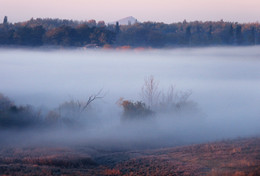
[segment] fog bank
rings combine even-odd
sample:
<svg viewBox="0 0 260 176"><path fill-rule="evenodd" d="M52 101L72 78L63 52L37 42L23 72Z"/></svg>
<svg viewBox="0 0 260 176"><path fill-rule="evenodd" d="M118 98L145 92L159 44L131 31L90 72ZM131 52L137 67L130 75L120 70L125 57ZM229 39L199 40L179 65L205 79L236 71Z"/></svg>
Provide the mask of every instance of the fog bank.
<svg viewBox="0 0 260 176"><path fill-rule="evenodd" d="M259 90L260 86L260 47L218 47L214 48L187 48L167 50L126 51L102 50L48 50L0 49L0 92L7 96L19 105L31 104L36 108L48 111L56 108L62 103L71 99L80 100L87 100L89 96L94 94L102 89L105 97L92 103L92 114L84 116L84 124L80 127L65 127L49 130L30 129L18 134L14 131L6 130L0 134L1 140L8 144L46 144L50 145L63 143L70 144L76 144L102 147L104 145L114 148L162 147L188 144L240 137L256 136L260 134L260 113L259 106L260 94ZM115 103L122 97L127 100L137 101L142 100L140 94L145 78L151 75L158 81L160 90L167 91L169 85L173 85L176 91L192 90L192 94L188 99L196 104L196 111L189 112L185 110L180 113L156 113L151 119L139 121L126 121L122 120L123 109Z"/></svg>

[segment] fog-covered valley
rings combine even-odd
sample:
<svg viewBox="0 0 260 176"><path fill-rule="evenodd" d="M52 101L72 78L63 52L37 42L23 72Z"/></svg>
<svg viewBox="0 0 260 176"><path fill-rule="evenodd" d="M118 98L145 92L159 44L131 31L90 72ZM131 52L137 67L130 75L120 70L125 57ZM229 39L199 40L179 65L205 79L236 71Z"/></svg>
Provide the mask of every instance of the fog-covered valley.
<svg viewBox="0 0 260 176"><path fill-rule="evenodd" d="M58 113L58 123L48 128L42 126L35 126L27 128L15 128L1 127L1 144L16 145L86 145L96 147L106 147L110 149L125 149L156 148L197 143L241 137L260 136L260 111L259 106L260 94L259 90L260 86L260 47L212 47L210 48L184 48L165 50L130 50L126 51L116 50L90 50L72 49L57 50L35 49L0 49L0 92L18 106L31 105L34 112L40 112L39 118L44 119L50 116L50 112ZM127 111L124 100L133 104L134 109L138 100L146 104L142 110L151 110L152 114L140 119L132 118L133 114L126 117ZM85 110L77 117L73 113L69 115L70 121L62 121L62 109L76 104L78 108L95 96L97 96ZM158 86L156 91L158 94L156 107L149 103L144 96L145 83L152 79L156 82L153 84ZM74 124L73 118L78 118ZM166 102L167 97L172 99Z"/></svg>

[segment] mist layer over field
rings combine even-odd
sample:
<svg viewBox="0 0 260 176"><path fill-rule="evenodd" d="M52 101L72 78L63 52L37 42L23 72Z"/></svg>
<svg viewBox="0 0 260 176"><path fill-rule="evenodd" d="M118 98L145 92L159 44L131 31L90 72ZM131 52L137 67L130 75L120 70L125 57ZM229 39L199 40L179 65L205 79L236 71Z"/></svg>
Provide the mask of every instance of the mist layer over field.
<svg viewBox="0 0 260 176"><path fill-rule="evenodd" d="M50 50L0 49L0 92L7 96L17 104L22 105L30 104L36 109L41 109L43 114L57 107L64 102L72 99L77 100L87 100L89 96L97 93L102 89L102 98L94 101L91 105L91 112L84 116L79 126L68 128L64 126L48 130L33 129L19 132L6 129L0 133L1 143L25 145L38 144L79 144L93 146L105 146L113 148L163 147L211 141L239 137L256 136L260 134L260 110L259 106L260 96L260 47L239 47L213 48L189 48L166 50L125 51L109 50ZM126 100L142 101L141 91L145 78L152 75L159 85L159 90L164 91L168 90L169 85L173 85L175 91L193 91L188 101L193 103L193 107L184 109L180 112L160 112L145 120L122 120L123 109L116 103L121 96Z"/></svg>

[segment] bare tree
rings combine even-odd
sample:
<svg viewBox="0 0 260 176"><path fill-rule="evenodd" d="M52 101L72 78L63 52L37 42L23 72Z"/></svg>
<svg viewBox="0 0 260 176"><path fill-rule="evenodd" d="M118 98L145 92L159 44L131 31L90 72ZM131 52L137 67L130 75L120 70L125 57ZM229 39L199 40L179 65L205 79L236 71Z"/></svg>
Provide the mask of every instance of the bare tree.
<svg viewBox="0 0 260 176"><path fill-rule="evenodd" d="M189 97L191 96L192 92L191 90L187 90L187 91L182 92L184 91L179 92L179 94L177 94L177 99L178 101L176 103L177 108L181 108L183 106L187 105Z"/></svg>
<svg viewBox="0 0 260 176"><path fill-rule="evenodd" d="M104 96L105 95L101 95L102 91L102 89L96 94L94 94L90 96L89 97L87 101L79 101L78 99L77 104L77 105L79 109L80 113L81 113L87 109L87 108L94 100L103 98Z"/></svg>
<svg viewBox="0 0 260 176"><path fill-rule="evenodd" d="M60 117L64 117L62 116L69 117L81 117L82 113L86 112L88 107L89 107L92 102L98 99L100 99L104 97L105 96L100 94L102 94L102 88L99 92L88 97L88 99L86 101L82 100L76 100L72 99L69 101L67 101L60 105L57 110Z"/></svg>
<svg viewBox="0 0 260 176"><path fill-rule="evenodd" d="M166 92L162 92L161 97L160 104L165 105L174 103L176 99L175 87L172 85L167 89L169 90L165 93Z"/></svg>
<svg viewBox="0 0 260 176"><path fill-rule="evenodd" d="M158 90L159 82L155 81L154 77L152 75L144 80L144 84L142 88L141 96L144 102L151 108L153 108L158 104L161 92Z"/></svg>
<svg viewBox="0 0 260 176"><path fill-rule="evenodd" d="M176 91L174 86L172 85L170 86L166 92L159 90L159 82L155 80L153 76L150 76L144 80L144 84L142 88L141 96L143 101L147 104L149 109L150 108L155 111L173 111L177 109L182 109L180 108L185 107L190 103L189 100L188 100L192 93L191 91Z"/></svg>

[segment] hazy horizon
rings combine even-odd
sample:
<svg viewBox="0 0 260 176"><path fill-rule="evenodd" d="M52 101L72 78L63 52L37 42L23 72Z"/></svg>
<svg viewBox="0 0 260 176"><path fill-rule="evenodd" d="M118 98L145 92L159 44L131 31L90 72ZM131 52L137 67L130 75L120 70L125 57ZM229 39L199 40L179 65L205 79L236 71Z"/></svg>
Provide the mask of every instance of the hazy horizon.
<svg viewBox="0 0 260 176"><path fill-rule="evenodd" d="M256 0L250 0L246 1L240 0L229 0L231 1L217 0L210 1L204 0L184 0L186 1L176 0L150 1L146 0L132 1L128 0L124 1L114 0L109 1L109 3L103 0L90 0L86 1L82 0L76 0L72 1L68 0L58 0L54 1L46 0L45 1L39 0L23 0L19 1L11 0L0 0L0 21L3 21L4 16L8 16L9 22L25 21L34 18L54 18L78 20L87 20L94 19L98 21L103 20L107 23L126 17L131 16L135 17L141 22L148 21L152 21L170 23L183 21L185 19L188 21L218 21L223 19L225 21L246 23L247 22L259 22L260 16L258 9L260 5L260 1Z"/></svg>

